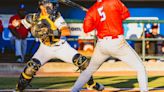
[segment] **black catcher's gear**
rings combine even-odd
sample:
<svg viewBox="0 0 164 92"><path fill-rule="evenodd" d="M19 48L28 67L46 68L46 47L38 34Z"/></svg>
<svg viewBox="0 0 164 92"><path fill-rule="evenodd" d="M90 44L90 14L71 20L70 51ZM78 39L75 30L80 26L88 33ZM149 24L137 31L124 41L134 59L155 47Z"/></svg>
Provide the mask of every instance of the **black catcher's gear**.
<svg viewBox="0 0 164 92"><path fill-rule="evenodd" d="M42 5L46 8L47 12L48 13L53 15L57 13L59 5L58 1L56 0L40 0L39 3L39 5Z"/></svg>
<svg viewBox="0 0 164 92"><path fill-rule="evenodd" d="M21 74L19 78L18 82L16 86L16 90L19 91L23 91L30 83L33 77L40 67L41 65L40 61L34 58L35 59L30 60L27 64L27 65L24 70Z"/></svg>
<svg viewBox="0 0 164 92"><path fill-rule="evenodd" d="M43 43L46 45L51 46L53 46L53 44L59 41L61 34L61 33L57 28L55 24L54 26L54 20L55 22L56 18L60 16L60 13L58 13L55 15L51 15L48 17L46 17L39 14L41 13L36 13L32 14L28 14L25 19L26 19L26 20L30 25L31 23L31 32L34 37L39 38L42 42Z"/></svg>
<svg viewBox="0 0 164 92"><path fill-rule="evenodd" d="M57 30L53 31L51 28L51 26L48 22L48 21L44 19L40 21L36 24L32 26L31 31L32 35L37 38L42 38L43 39L49 36L52 36L57 35L55 36L59 35L58 36L60 35L58 33L54 34L55 31L60 32Z"/></svg>
<svg viewBox="0 0 164 92"><path fill-rule="evenodd" d="M81 55L82 54L76 54L73 58L73 63L77 66L78 66L80 71L81 71L85 70L88 65L89 65L89 61L86 57Z"/></svg>
<svg viewBox="0 0 164 92"><path fill-rule="evenodd" d="M73 58L73 63L80 69L77 69L81 71L80 72L84 71L87 67L89 64L89 60L84 56L80 54L76 54ZM100 91L102 91L104 88L105 87L101 84L94 81L92 75L90 79L85 86L87 89L94 89Z"/></svg>
<svg viewBox="0 0 164 92"><path fill-rule="evenodd" d="M41 5L48 4L46 3L51 3L51 1L49 0L39 0L38 4Z"/></svg>

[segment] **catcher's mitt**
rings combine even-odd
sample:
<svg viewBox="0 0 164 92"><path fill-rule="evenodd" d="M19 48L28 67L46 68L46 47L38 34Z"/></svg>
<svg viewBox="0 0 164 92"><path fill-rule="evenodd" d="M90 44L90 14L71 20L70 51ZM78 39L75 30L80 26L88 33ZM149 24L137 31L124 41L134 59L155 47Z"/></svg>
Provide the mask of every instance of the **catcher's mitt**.
<svg viewBox="0 0 164 92"><path fill-rule="evenodd" d="M39 38L44 38L48 36L52 36L53 35L53 31L45 24L40 21L41 22L36 23L38 24L33 24L31 28L31 32L34 37Z"/></svg>

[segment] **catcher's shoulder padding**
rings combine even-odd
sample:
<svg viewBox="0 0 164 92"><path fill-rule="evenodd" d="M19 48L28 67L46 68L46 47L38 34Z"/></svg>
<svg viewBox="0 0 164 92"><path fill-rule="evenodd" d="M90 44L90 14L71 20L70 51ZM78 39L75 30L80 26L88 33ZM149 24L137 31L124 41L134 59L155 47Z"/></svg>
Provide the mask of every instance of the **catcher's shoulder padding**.
<svg viewBox="0 0 164 92"><path fill-rule="evenodd" d="M33 13L26 15L25 20L26 18L26 21L30 24L35 24L33 23L37 22L38 17L39 17L37 13Z"/></svg>

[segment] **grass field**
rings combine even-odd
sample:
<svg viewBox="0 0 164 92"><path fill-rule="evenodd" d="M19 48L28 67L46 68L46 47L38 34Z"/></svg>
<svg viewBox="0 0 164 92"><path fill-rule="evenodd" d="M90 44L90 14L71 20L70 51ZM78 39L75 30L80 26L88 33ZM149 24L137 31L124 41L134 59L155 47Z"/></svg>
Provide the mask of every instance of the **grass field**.
<svg viewBox="0 0 164 92"><path fill-rule="evenodd" d="M38 77L34 78L31 84L32 84L32 88L37 89L35 88L48 89L67 89L71 88L77 77L47 77L49 78L45 77ZM138 83L136 77L132 76L113 76L111 77L95 77L95 79L96 81L101 83L105 85L106 88L138 88ZM17 82L18 78L6 77L8 78L0 77L0 89L11 89L15 88L16 80ZM149 78L149 88L164 88L164 76L152 76L150 77Z"/></svg>

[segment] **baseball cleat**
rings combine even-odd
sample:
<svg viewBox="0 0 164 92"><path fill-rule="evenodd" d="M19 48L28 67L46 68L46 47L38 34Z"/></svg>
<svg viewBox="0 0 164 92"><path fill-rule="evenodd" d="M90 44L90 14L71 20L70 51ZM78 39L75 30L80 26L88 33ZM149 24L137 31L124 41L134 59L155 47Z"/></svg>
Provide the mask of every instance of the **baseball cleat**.
<svg viewBox="0 0 164 92"><path fill-rule="evenodd" d="M106 87L103 87L105 86L99 83L95 83L97 84L94 86L93 85L93 89L95 89L99 91L105 90L103 89Z"/></svg>
<svg viewBox="0 0 164 92"><path fill-rule="evenodd" d="M91 85L85 84L87 85L85 85L88 90L95 90L100 91L104 90L104 85L103 85L99 83L95 82Z"/></svg>

